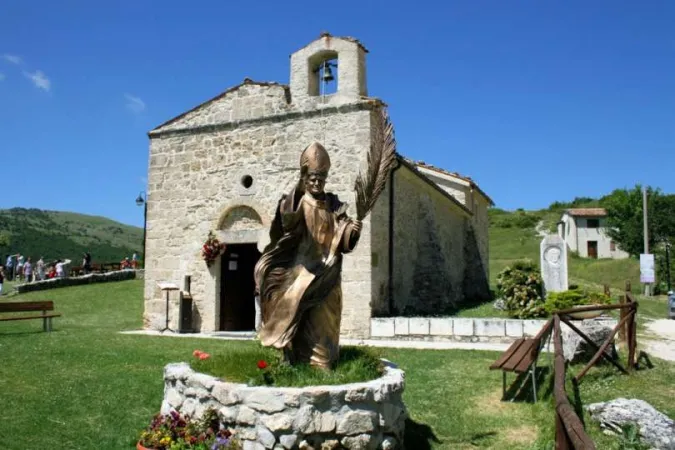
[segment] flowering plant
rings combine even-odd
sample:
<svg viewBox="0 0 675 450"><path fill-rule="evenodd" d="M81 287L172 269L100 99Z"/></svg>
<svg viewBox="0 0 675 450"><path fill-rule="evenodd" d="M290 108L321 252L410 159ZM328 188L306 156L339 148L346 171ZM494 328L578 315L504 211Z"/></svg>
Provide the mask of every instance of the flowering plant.
<svg viewBox="0 0 675 450"><path fill-rule="evenodd" d="M142 432L139 444L149 449L158 450L239 450L242 446L230 430L220 427L220 422L215 411L211 409L206 412L201 420L193 420L174 411L167 415L156 414L147 429Z"/></svg>
<svg viewBox="0 0 675 450"><path fill-rule="evenodd" d="M205 360L210 358L210 354L205 352L203 352L200 350L194 350L193 355L194 356L200 360Z"/></svg>
<svg viewBox="0 0 675 450"><path fill-rule="evenodd" d="M249 385L255 386L264 385L272 385L274 381L270 372L271 369L268 363L264 360L259 360L256 365L258 369L258 374L249 380Z"/></svg>
<svg viewBox="0 0 675 450"><path fill-rule="evenodd" d="M207 262L207 266L211 266L214 260L219 256L225 251L226 246L217 239L212 231L210 230L206 241L202 247L202 258Z"/></svg>

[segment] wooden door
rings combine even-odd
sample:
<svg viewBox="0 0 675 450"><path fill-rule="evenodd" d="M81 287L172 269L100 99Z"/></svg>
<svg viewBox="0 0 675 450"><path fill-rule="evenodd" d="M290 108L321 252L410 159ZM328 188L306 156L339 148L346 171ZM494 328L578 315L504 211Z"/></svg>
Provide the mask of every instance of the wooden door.
<svg viewBox="0 0 675 450"><path fill-rule="evenodd" d="M256 244L233 244L227 246L227 251L222 255L221 269L220 316L220 330L227 331L252 331L255 327L255 308L254 293L255 289L254 268L260 256Z"/></svg>
<svg viewBox="0 0 675 450"><path fill-rule="evenodd" d="M587 254L589 258L597 259L598 255L597 250L597 241L587 241Z"/></svg>

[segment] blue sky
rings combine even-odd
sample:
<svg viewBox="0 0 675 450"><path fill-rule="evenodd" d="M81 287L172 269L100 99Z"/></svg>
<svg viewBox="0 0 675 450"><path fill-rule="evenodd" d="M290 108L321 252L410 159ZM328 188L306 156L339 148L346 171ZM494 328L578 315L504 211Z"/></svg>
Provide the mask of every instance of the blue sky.
<svg viewBox="0 0 675 450"><path fill-rule="evenodd" d="M288 82L289 54L318 37L321 31L357 37L368 47L368 93L389 103L400 153L473 177L500 207L533 209L578 196L598 196L640 182L675 191L675 1L453 1L449 2L355 1L303 1L269 2L200 1L191 3L171 1L28 1L0 1L0 208L19 206L97 214L142 227L142 212L133 201L144 187L148 155L148 130L249 77L256 80Z"/></svg>

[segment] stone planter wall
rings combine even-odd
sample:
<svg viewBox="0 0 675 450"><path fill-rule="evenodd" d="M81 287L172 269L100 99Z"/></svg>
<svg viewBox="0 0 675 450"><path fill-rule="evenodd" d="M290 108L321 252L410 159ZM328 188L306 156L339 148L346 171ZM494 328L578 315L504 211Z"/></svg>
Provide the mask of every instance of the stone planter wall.
<svg viewBox="0 0 675 450"><path fill-rule="evenodd" d="M508 343L523 337L533 337L538 333L546 322L546 320L528 320L493 318L465 318L443 317L434 318L412 317L395 317L391 318L371 318L371 339L446 341L450 340L462 342L497 342ZM606 323L612 327L616 325L616 320L608 318L593 319L593 321Z"/></svg>
<svg viewBox="0 0 675 450"><path fill-rule="evenodd" d="M329 386L314 386L301 388L251 387L244 384L228 383L214 377L193 371L187 363L167 364L164 373L165 389L161 412L165 414L175 410L192 417L201 417L208 408L216 409L223 423L236 430L236 435L243 440L245 450L313 448L320 449L392 449L401 447L407 414L402 398L404 387L404 372L388 362L381 378L368 382Z"/></svg>
<svg viewBox="0 0 675 450"><path fill-rule="evenodd" d="M14 287L18 293L22 293L42 290L63 287L114 281L120 281L138 278L143 278L136 273L141 271L134 270L119 270L100 274L94 273L76 277L56 278L29 283L19 284Z"/></svg>

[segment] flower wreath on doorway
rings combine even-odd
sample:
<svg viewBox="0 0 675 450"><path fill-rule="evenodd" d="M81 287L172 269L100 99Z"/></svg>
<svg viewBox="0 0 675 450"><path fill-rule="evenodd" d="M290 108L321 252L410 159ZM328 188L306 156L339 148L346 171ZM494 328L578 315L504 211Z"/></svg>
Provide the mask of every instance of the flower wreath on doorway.
<svg viewBox="0 0 675 450"><path fill-rule="evenodd" d="M209 233L206 241L202 247L202 257L208 266L210 267L217 257L223 254L226 248L225 244L220 242L214 235L213 231L209 231Z"/></svg>

